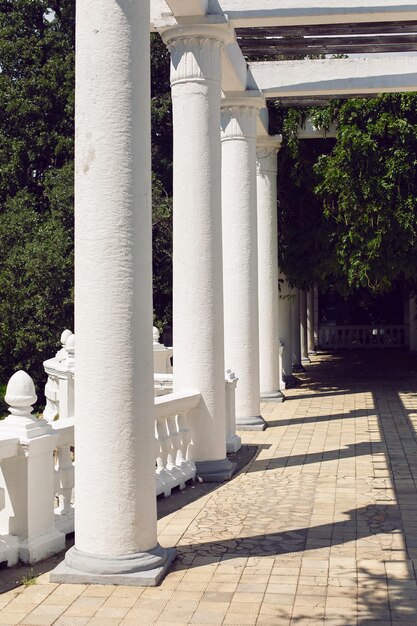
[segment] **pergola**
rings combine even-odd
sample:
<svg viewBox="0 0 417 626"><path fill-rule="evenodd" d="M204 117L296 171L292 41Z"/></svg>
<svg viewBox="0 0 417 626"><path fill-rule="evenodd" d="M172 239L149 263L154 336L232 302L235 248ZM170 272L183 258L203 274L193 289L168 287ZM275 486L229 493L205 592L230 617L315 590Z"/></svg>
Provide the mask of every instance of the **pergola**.
<svg viewBox="0 0 417 626"><path fill-rule="evenodd" d="M260 414L260 396L280 397L279 336L284 342L284 373L291 367L291 312L287 299L278 310L276 175L280 137L268 135L267 98L296 100L417 90L417 57L399 57L272 61L269 56L279 54L301 55L321 53L407 51L416 49L417 1L385 0L186 0L157 0L147 1L95 0L77 3L76 162L76 331L77 341L76 416L76 543L51 577L55 582L110 582L128 584L157 584L174 558L174 551L162 549L157 543L154 468L152 324L149 29L159 32L170 50L174 140L174 394L198 392L202 398L193 413L192 457L203 480L229 480L235 468L226 455L225 397L224 369L232 369L239 378L236 394L237 428L262 429L266 426ZM248 63L245 56L262 55L266 61Z"/></svg>

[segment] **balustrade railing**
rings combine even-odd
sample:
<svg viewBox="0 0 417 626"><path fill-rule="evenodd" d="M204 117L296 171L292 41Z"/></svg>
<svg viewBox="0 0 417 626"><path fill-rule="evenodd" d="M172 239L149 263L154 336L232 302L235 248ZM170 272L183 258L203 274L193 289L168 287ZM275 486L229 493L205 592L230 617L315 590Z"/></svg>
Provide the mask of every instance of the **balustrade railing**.
<svg viewBox="0 0 417 626"><path fill-rule="evenodd" d="M405 346L407 342L405 325L354 325L350 326L342 325L329 325L319 324L319 347L323 349L361 349L384 348L396 348Z"/></svg>
<svg viewBox="0 0 417 626"><path fill-rule="evenodd" d="M157 495L169 496L173 488L178 487L183 490L187 481L195 479L196 471L195 464L186 458L191 439L191 433L188 421L188 414L191 409L196 408L201 398L199 393L181 394L173 393L155 399L154 413L155 421L156 455L156 491Z"/></svg>
<svg viewBox="0 0 417 626"><path fill-rule="evenodd" d="M9 381L5 398L10 413L0 424L0 562L12 566L20 560L27 563L33 563L65 549L65 535L74 531L74 508L76 496L74 478L75 449L74 444L74 403L75 335L67 329L61 336L61 348L53 358L43 362L48 378L45 388L46 404L42 418L32 415L32 407L37 398L33 382L29 375L22 371L16 372ZM155 398L154 410L156 451L155 458L156 494L169 496L174 488L183 489L187 481L195 480L196 466L189 458L189 449L192 439L189 417L201 401L201 393L172 393L172 372L155 374L155 386L160 382L162 395ZM237 380L230 370L226 376L227 448L234 453L240 448L240 440L235 431L235 406L234 397ZM166 352L168 368L170 358Z"/></svg>

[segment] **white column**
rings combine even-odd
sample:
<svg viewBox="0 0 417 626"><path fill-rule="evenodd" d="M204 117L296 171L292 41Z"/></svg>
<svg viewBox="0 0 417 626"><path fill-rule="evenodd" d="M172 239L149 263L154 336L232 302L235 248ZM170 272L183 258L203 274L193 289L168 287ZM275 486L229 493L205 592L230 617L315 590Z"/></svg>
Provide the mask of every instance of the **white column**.
<svg viewBox="0 0 417 626"><path fill-rule="evenodd" d="M314 328L314 290L311 286L307 293L307 336L308 354L315 354Z"/></svg>
<svg viewBox="0 0 417 626"><path fill-rule="evenodd" d="M77 339L75 394L76 503L75 518L75 544L50 578L55 582L76 582L154 585L161 579L174 554L158 546L156 533L155 452L153 401L151 210L149 2L121 0L80 0L77 4L75 199L75 331Z"/></svg>
<svg viewBox="0 0 417 626"><path fill-rule="evenodd" d="M288 282L283 274L280 274L279 318L279 335L280 341L283 345L282 360L282 377L287 387L291 385L294 380L292 373L292 318L291 291Z"/></svg>
<svg viewBox="0 0 417 626"><path fill-rule="evenodd" d="M222 481L230 478L236 466L226 458L226 400L225 389L222 257L220 110L221 92L221 50L230 33L226 27L201 25L166 30L162 35L171 53L171 75L173 114L174 153L173 226L173 295L174 329L174 391L196 391L201 393L202 399L197 409L191 412L189 417L192 434L189 458L196 462L198 475L205 481Z"/></svg>
<svg viewBox="0 0 417 626"><path fill-rule="evenodd" d="M417 310L416 301L415 297L410 297L409 302L409 347L410 351L415 352L417 351L417 320L416 318L417 314Z"/></svg>
<svg viewBox="0 0 417 626"><path fill-rule="evenodd" d="M236 391L236 424L238 429L264 430L266 425L260 414L259 339L258 282L256 171L256 155L257 119L259 107L264 106L263 98L246 96L222 100L222 202L224 269L225 352L226 369L232 369L239 379Z"/></svg>
<svg viewBox="0 0 417 626"><path fill-rule="evenodd" d="M283 400L283 395L280 390L279 355L278 307L279 303L278 278L278 235L277 212L277 152L281 144L281 137L264 137L258 139L257 152L257 216L258 238L258 275L259 297L259 336L260 358L260 392L263 399Z"/></svg>
<svg viewBox="0 0 417 626"><path fill-rule="evenodd" d="M300 290L300 330L301 352L301 360L303 364L310 363L310 360L308 356L307 335L307 292L304 290Z"/></svg>
<svg viewBox="0 0 417 626"><path fill-rule="evenodd" d="M314 311L313 315L314 323L314 345L318 347L319 339L319 290L317 284L313 287L314 307Z"/></svg>
<svg viewBox="0 0 417 626"><path fill-rule="evenodd" d="M300 320L300 290L296 287L293 291L292 306L292 352L293 372L298 372L303 371L301 360L301 343Z"/></svg>

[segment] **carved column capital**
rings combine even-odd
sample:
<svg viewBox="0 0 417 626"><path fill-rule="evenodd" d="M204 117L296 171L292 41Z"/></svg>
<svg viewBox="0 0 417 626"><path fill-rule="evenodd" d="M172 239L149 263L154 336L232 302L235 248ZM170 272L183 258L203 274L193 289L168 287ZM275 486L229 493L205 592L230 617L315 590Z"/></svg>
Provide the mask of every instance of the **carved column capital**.
<svg viewBox="0 0 417 626"><path fill-rule="evenodd" d="M257 142L257 175L263 175L268 173L277 174L277 153L281 147L282 137L279 135L275 136L258 137Z"/></svg>
<svg viewBox="0 0 417 626"><path fill-rule="evenodd" d="M220 56L223 46L229 41L231 36L229 27L225 25L218 25L198 24L200 25L181 26L170 28L161 33L162 37L168 48L171 55L171 85L189 81L200 82L213 81L221 83L221 67Z"/></svg>
<svg viewBox="0 0 417 626"><path fill-rule="evenodd" d="M227 97L222 100L221 105L221 135L222 141L241 139L256 139L257 135L257 121L259 110L265 106L264 100L257 92L256 95L244 95L236 97Z"/></svg>

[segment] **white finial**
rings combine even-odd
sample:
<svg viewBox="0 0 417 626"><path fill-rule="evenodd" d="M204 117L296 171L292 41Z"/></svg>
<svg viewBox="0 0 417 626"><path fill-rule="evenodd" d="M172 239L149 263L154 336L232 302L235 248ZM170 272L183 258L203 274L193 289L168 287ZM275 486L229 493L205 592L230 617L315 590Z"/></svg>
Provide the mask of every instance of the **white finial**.
<svg viewBox="0 0 417 626"><path fill-rule="evenodd" d="M75 336L76 335L72 334L67 338L65 345L65 348L68 353L74 355L75 351Z"/></svg>
<svg viewBox="0 0 417 626"><path fill-rule="evenodd" d="M65 349L67 353L67 357L66 362L68 366L68 367L71 371L74 366L75 362L75 336L76 335L72 334L68 338L65 345Z"/></svg>
<svg viewBox="0 0 417 626"><path fill-rule="evenodd" d="M71 330L67 329L65 329L62 333L60 339L60 340L62 347L65 347L66 342L69 337L73 334Z"/></svg>
<svg viewBox="0 0 417 626"><path fill-rule="evenodd" d="M5 401L10 406L9 411L12 415L18 415L27 416L31 414L33 409L33 405L37 399L35 388L32 378L23 370L18 370L9 380L6 390Z"/></svg>
<svg viewBox="0 0 417 626"><path fill-rule="evenodd" d="M158 328L154 326L153 327L153 343L155 344L159 344L160 333Z"/></svg>

